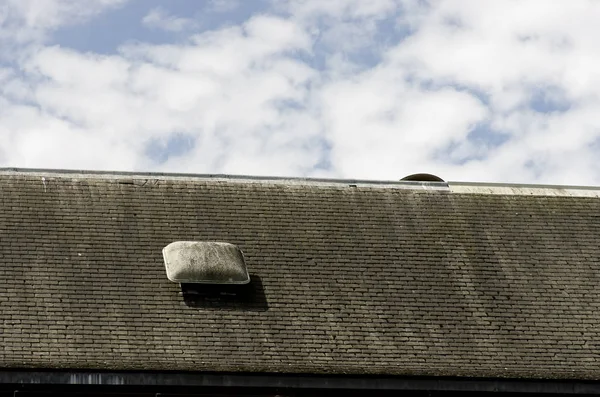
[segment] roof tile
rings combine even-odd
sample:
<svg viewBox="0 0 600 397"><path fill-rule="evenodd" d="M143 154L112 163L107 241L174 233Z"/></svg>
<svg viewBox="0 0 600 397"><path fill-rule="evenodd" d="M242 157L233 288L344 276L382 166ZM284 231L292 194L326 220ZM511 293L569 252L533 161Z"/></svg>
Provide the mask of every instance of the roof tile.
<svg viewBox="0 0 600 397"><path fill-rule="evenodd" d="M154 178L124 185L117 177L46 175L44 185L36 175L25 173L0 174L0 277L5 281L0 289L0 363L3 367L47 368L339 373L576 378L600 378L600 298L595 290L600 281L600 199L588 197L459 194L441 190L396 189L384 187L246 182L205 178ZM225 241L241 247L253 281L241 300L191 296L165 277L161 249L170 242L177 241Z"/></svg>

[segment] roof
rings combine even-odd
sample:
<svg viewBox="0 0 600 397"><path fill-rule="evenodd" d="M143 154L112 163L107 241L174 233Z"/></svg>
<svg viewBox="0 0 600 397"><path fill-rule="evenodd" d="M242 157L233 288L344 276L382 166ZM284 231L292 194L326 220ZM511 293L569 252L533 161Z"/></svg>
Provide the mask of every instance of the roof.
<svg viewBox="0 0 600 397"><path fill-rule="evenodd" d="M8 169L0 171L0 278L0 366L4 368L41 368L366 374L577 379L600 379L600 296L596 293L600 278L600 189L571 187L482 185L443 183L343 181L245 177L76 172ZM161 249L173 241L222 241L237 245L243 252L252 281L237 297L230 291L175 284L167 279Z"/></svg>

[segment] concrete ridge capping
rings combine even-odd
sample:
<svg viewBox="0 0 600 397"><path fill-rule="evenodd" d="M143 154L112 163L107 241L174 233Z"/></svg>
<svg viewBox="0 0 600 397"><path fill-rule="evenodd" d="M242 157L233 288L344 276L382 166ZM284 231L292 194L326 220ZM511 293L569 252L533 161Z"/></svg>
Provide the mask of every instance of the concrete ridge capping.
<svg viewBox="0 0 600 397"><path fill-rule="evenodd" d="M554 196L577 197L600 197L600 187L582 186L543 185L525 184L511 184L489 183L454 182L448 182L450 193L467 194L509 195L532 196Z"/></svg>
<svg viewBox="0 0 600 397"><path fill-rule="evenodd" d="M445 191L450 193L465 194L510 195L585 197L600 197L600 187L588 186L548 185L497 183L463 182L428 182L414 181L342 179L262 176L219 174L167 173L157 172L105 171L89 170L47 169L6 167L0 169L0 175L28 174L42 177L47 176L70 178L96 179L133 180L179 180L184 181L203 180L224 181L236 183L268 183L297 186L308 185L314 186L349 187L422 190Z"/></svg>
<svg viewBox="0 0 600 397"><path fill-rule="evenodd" d="M297 186L307 185L316 186L326 186L339 187L344 186L352 188L358 187L408 189L417 190L437 190L448 191L448 184L444 182L433 182L374 180L314 178L261 176L218 174L198 174L176 173L109 171L98 171L51 169L4 168L0 168L0 175L6 175L25 174L43 177L51 176L68 178L130 180L170 180L193 181L203 180L222 181L237 183L267 183Z"/></svg>

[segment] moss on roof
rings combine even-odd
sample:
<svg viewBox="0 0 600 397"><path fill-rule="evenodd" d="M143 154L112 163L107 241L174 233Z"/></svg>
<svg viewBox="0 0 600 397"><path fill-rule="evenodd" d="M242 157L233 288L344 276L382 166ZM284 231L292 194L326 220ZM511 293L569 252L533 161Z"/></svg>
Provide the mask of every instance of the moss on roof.
<svg viewBox="0 0 600 397"><path fill-rule="evenodd" d="M0 174L0 278L4 281L0 291L0 366L7 368L41 368L169 370L316 373L365 373L401 375L600 379L600 297L596 291L600 281L600 198L451 193L446 190L336 184L249 182L219 178L183 178L45 173L12 172ZM253 282L245 289L205 289L172 283L166 278L161 249L172 241L226 241L241 247Z"/></svg>

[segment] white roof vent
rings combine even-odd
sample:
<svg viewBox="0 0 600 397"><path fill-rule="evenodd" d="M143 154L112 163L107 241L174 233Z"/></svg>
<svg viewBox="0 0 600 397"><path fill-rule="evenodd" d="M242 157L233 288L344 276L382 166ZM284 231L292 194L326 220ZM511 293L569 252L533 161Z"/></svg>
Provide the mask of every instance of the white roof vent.
<svg viewBox="0 0 600 397"><path fill-rule="evenodd" d="M168 279L174 282L181 283L227 284L248 284L250 279L241 250L236 245L220 242L206 242L178 241L168 245L162 250Z"/></svg>

